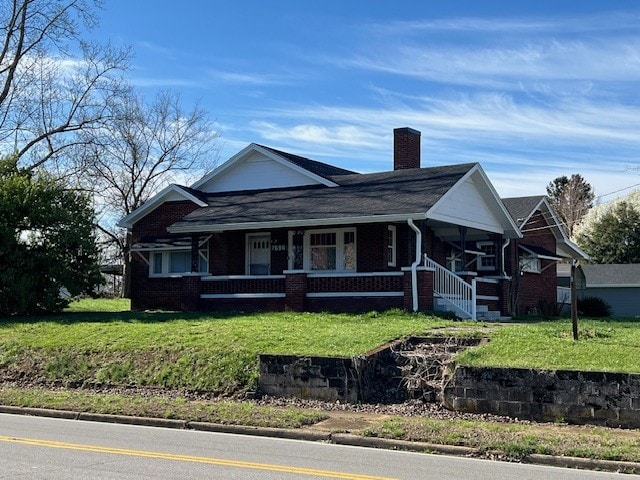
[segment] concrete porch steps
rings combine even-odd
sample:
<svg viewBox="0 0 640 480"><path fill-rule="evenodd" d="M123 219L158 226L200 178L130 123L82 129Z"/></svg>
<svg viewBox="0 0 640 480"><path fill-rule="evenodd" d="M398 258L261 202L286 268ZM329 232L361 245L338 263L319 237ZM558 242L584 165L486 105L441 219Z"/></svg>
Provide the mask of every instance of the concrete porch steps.
<svg viewBox="0 0 640 480"><path fill-rule="evenodd" d="M476 319L479 321L493 322L500 321L505 321L510 320L510 317L502 316L500 311L490 310L487 305L476 305ZM454 311L450 307L446 300L438 297L434 297L434 311Z"/></svg>

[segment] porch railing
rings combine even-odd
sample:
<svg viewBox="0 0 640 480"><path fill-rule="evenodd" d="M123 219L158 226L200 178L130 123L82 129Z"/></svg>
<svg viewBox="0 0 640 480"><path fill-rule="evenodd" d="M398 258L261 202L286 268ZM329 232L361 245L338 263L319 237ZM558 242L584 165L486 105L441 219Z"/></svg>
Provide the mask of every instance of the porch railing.
<svg viewBox="0 0 640 480"><path fill-rule="evenodd" d="M474 278L470 284L446 268L431 259L425 253L424 258L424 265L428 268L434 269L434 293L446 302L448 306L452 307L454 312L461 317L476 320L476 282Z"/></svg>

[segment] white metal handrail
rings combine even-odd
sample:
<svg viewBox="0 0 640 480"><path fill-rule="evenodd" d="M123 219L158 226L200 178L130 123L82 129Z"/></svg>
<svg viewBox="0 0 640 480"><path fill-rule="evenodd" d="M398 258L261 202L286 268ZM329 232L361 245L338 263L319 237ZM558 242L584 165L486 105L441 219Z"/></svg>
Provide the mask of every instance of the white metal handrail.
<svg viewBox="0 0 640 480"><path fill-rule="evenodd" d="M424 265L428 268L434 269L434 293L456 308L456 313L468 318L476 320L476 283L474 278L470 284L446 268L431 259L425 253L424 258Z"/></svg>

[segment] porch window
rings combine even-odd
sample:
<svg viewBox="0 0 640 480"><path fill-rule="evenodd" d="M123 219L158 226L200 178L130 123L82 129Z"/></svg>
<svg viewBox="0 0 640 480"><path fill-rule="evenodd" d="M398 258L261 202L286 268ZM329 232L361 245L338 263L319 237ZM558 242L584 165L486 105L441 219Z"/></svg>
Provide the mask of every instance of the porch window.
<svg viewBox="0 0 640 480"><path fill-rule="evenodd" d="M387 232L387 256L388 266L396 266L396 227L389 225Z"/></svg>
<svg viewBox="0 0 640 480"><path fill-rule="evenodd" d="M481 242L477 242L477 248L484 254L477 257L477 270L496 270L497 266L497 251L495 242L489 241L485 241Z"/></svg>
<svg viewBox="0 0 640 480"><path fill-rule="evenodd" d="M335 232L328 232L324 233L314 233L310 235L311 267L312 270L336 270L337 237Z"/></svg>
<svg viewBox="0 0 640 480"><path fill-rule="evenodd" d="M320 271L355 271L357 255L356 252L356 229L333 229L331 230L319 230L309 231L304 237L304 268L309 270Z"/></svg>
<svg viewBox="0 0 640 480"><path fill-rule="evenodd" d="M520 270L521 272L532 273L541 273L541 263L540 258L530 255L521 255L519 260Z"/></svg>
<svg viewBox="0 0 640 480"><path fill-rule="evenodd" d="M191 249L180 248L182 249L167 250L150 253L150 276L164 276L177 275L191 272ZM203 245L199 248L199 260L198 273L208 273L208 244Z"/></svg>

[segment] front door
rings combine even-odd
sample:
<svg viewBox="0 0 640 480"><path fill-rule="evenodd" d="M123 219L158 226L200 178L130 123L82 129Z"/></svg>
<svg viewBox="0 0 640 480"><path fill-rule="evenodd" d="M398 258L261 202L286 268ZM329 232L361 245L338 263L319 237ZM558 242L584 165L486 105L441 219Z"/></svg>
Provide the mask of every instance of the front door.
<svg viewBox="0 0 640 480"><path fill-rule="evenodd" d="M270 239L270 235L252 235L248 237L249 263L248 273L251 275L269 275L270 271L271 244Z"/></svg>

